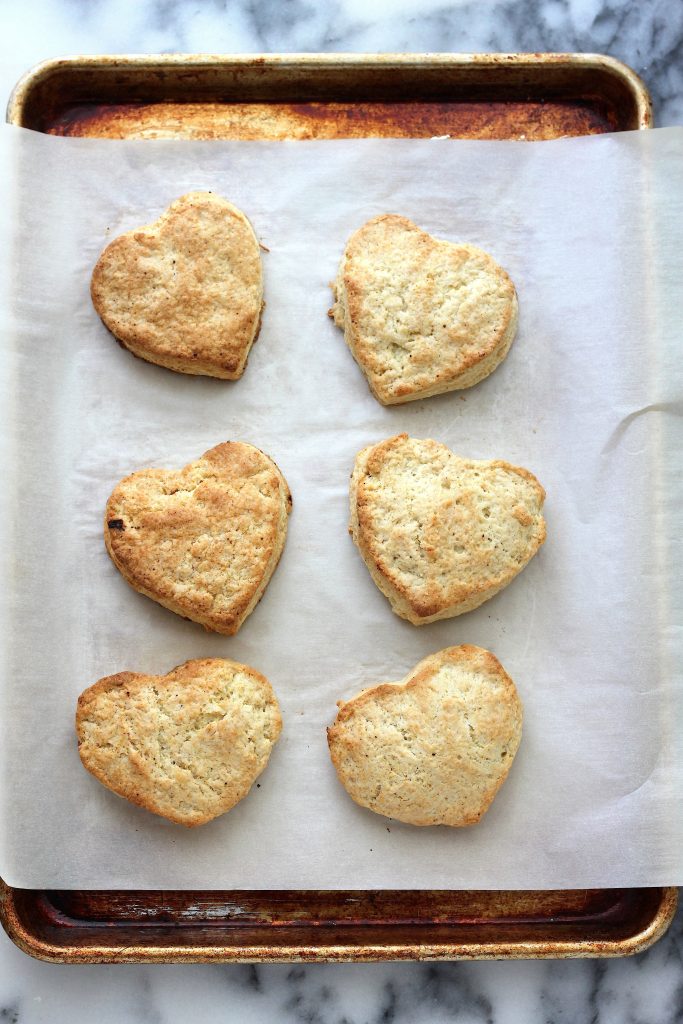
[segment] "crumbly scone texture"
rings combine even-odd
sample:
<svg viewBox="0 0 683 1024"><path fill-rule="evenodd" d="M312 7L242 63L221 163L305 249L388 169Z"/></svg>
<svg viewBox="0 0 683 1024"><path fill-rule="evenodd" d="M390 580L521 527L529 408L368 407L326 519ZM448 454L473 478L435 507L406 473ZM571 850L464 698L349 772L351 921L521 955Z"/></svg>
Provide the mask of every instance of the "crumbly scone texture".
<svg viewBox="0 0 683 1024"><path fill-rule="evenodd" d="M337 277L332 285L335 302L330 312L364 374L375 397L385 405L401 403L472 386L490 374L506 356L517 329L518 305L514 285L505 271L487 253L471 245L457 244L433 238L405 217L387 213L369 221L352 235L344 252Z"/></svg>
<svg viewBox="0 0 683 1024"><path fill-rule="evenodd" d="M245 442L224 442L180 470L144 469L121 480L107 502L104 526L105 545L115 565L131 586L174 612L205 626L209 630L230 635L235 634L260 599L277 565L284 546L292 500L286 480L274 462L260 450Z"/></svg>
<svg viewBox="0 0 683 1024"><path fill-rule="evenodd" d="M508 774L522 737L522 706L514 683L492 653L474 646L464 645L442 650L422 660L405 679L397 683L384 683L365 690L349 701L340 703L336 720L327 733L331 757L341 783L355 802L387 817L418 826L438 825L465 826L480 821Z"/></svg>
<svg viewBox="0 0 683 1024"><path fill-rule="evenodd" d="M94 307L106 326L125 347L141 358L179 372L234 380L242 376L250 349L259 331L263 300L263 279L259 243L245 214L220 196L207 192L193 192L176 199L156 222L125 233L113 240L100 255L91 278L91 294Z"/></svg>
<svg viewBox="0 0 683 1024"><path fill-rule="evenodd" d="M110 790L137 805L177 823L190 827L204 824L229 810L245 797L267 763L282 726L278 703L269 681L251 667L223 659L190 660L162 677L124 672L100 680L81 694L77 703L76 726L80 758L85 768Z"/></svg>
<svg viewBox="0 0 683 1024"><path fill-rule="evenodd" d="M546 528L542 510L546 492L530 471L499 460L477 461L459 457L438 441L417 439L400 434L362 450L356 458L350 485L350 532L377 586L388 598L395 613L417 625L470 612L500 591L523 569L546 539Z"/></svg>

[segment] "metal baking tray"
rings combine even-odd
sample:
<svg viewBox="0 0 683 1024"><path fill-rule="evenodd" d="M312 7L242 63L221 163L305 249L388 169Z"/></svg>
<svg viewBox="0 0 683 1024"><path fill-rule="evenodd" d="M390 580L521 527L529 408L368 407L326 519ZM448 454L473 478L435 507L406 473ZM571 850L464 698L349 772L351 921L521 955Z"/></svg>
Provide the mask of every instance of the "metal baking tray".
<svg viewBox="0 0 683 1024"><path fill-rule="evenodd" d="M676 910L677 890L658 888L537 892L397 891L265 891L261 892L39 891L15 890L1 886L0 907L4 928L19 947L35 957L61 963L126 962L232 962L430 960L620 956L643 951L665 932Z"/></svg>
<svg viewBox="0 0 683 1024"><path fill-rule="evenodd" d="M10 100L7 117L13 123L51 134L116 138L157 137L259 139L451 136L455 137L545 139L652 127L652 108L646 87L633 71L610 57L586 54L378 55L325 54L321 55L75 57L46 61L29 72L18 84Z"/></svg>
<svg viewBox="0 0 683 1024"><path fill-rule="evenodd" d="M323 55L73 57L43 62L19 81L8 104L7 119L15 124L50 134L104 138L169 138L291 139L369 137L453 137L536 140L652 127L652 108L646 87L631 70L611 57L581 54L441 55ZM0 917L7 934L28 954L55 962L171 962L437 960L542 957L621 956L641 951L663 934L676 911L677 889L663 888L507 892L435 891L265 891L261 892L49 891L12 889L0 882Z"/></svg>

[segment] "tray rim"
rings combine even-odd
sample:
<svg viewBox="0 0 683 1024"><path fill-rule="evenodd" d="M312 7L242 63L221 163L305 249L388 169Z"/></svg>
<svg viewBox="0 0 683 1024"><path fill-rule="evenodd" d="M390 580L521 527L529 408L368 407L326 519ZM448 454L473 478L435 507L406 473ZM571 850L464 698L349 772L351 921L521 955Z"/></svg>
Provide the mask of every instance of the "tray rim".
<svg viewBox="0 0 683 1024"><path fill-rule="evenodd" d="M293 943L275 949L262 946L129 946L124 948L103 944L80 949L59 947L32 934L23 921L15 897L26 890L14 889L0 879L0 922L11 940L24 952L37 959L55 963L147 962L157 963L318 961L322 962L406 960L442 960L613 957L632 955L646 950L666 932L675 914L678 901L678 887L659 887L662 896L654 918L627 939L570 941L464 942L379 944L370 942L360 947L344 943L315 946ZM167 54L70 55L43 60L23 74L11 92L6 109L6 121L21 127L26 103L32 90L56 71L124 67L153 70L161 68L258 67L285 70L289 67L314 71L329 68L387 67L406 68L540 68L548 64L604 71L622 81L634 99L638 130L653 128L652 102L646 84L629 66L612 56L596 53L397 53L363 54L333 53Z"/></svg>
<svg viewBox="0 0 683 1024"><path fill-rule="evenodd" d="M75 69L125 66L143 69L171 68L176 67L200 69L213 66L254 67L285 69L291 67L318 70L333 67L347 68L391 66L405 68L442 67L446 68L487 67L532 68L552 64L598 70L609 73L626 85L634 99L639 131L654 127L652 103L648 88L638 74L621 60L606 54L561 52L463 53L434 52L430 53L367 53L319 52L303 53L199 54L195 53L70 55L47 59L33 66L19 79L10 95L6 110L6 121L21 126L26 102L31 90L58 69Z"/></svg>
<svg viewBox="0 0 683 1024"><path fill-rule="evenodd" d="M362 947L347 943L328 943L323 946L293 943L275 948L264 945L225 946L220 944L199 947L188 945L95 945L65 948L41 939L32 934L24 924L17 906L15 894L26 890L14 890L0 879L0 922L9 937L19 949L35 959L58 964L131 963L253 963L320 962L454 961L508 959L613 958L636 955L648 949L666 932L676 912L678 901L678 887L659 887L661 898L656 914L645 926L625 939L591 940L522 940L518 942L505 942L380 943L366 942Z"/></svg>

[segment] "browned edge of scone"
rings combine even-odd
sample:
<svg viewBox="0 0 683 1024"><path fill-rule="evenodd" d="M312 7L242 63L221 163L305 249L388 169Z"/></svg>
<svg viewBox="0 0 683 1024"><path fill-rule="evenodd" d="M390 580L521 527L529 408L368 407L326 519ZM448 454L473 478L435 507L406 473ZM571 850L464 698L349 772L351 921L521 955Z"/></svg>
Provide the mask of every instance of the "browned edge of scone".
<svg viewBox="0 0 683 1024"><path fill-rule="evenodd" d="M234 381L241 379L247 367L249 355L261 332L264 311L266 304L263 300L261 306L254 336L242 358L238 360L228 359L219 366L211 362L201 360L195 353L190 356L190 362L182 360L175 360L161 356L152 358L144 349L133 342L117 336L106 323L104 325L120 347L142 361L170 371L187 375ZM97 310L94 299L93 303Z"/></svg>

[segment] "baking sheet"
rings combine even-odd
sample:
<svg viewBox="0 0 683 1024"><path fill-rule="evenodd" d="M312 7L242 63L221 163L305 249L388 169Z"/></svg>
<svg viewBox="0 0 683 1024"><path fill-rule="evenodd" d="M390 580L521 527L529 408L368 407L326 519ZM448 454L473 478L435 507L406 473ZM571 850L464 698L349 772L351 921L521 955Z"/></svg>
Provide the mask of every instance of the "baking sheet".
<svg viewBox="0 0 683 1024"><path fill-rule="evenodd" d="M366 140L292 143L132 142L55 139L5 125L0 136L4 172L2 409L3 637L0 875L13 886L103 888L567 888L683 883L680 513L681 381L678 352L683 291L680 250L683 221L683 131L674 129L544 143ZM547 489L548 541L526 570L502 593L473 613L418 629L392 615L347 535L349 471L360 447L402 430L436 438L467 457L506 459L533 470ZM463 641L493 649L516 682L525 706L524 738L509 778L483 822L469 830L415 829L361 810L339 787L327 753L325 727L335 716L335 702L372 683L401 677L426 654ZM340 253L349 234L371 215L401 212L440 237L476 243L497 257L518 285L520 332L504 364L476 388L386 410L376 403L326 311ZM103 675L126 669L158 673L197 656L227 656L252 664L271 679L281 703L285 730L258 788L231 813L200 829L188 831L133 807L104 789L80 766L72 724L78 693ZM104 503L119 477L147 465L178 467L227 438L251 441L276 459L292 487L294 505L284 557L261 603L235 639L211 635L132 591L109 562L100 533ZM195 379L143 363L118 347L96 317L88 293L90 271L101 249L116 233L153 220L178 194L201 187L218 191L245 210L264 246L267 309L245 376L237 383Z"/></svg>

